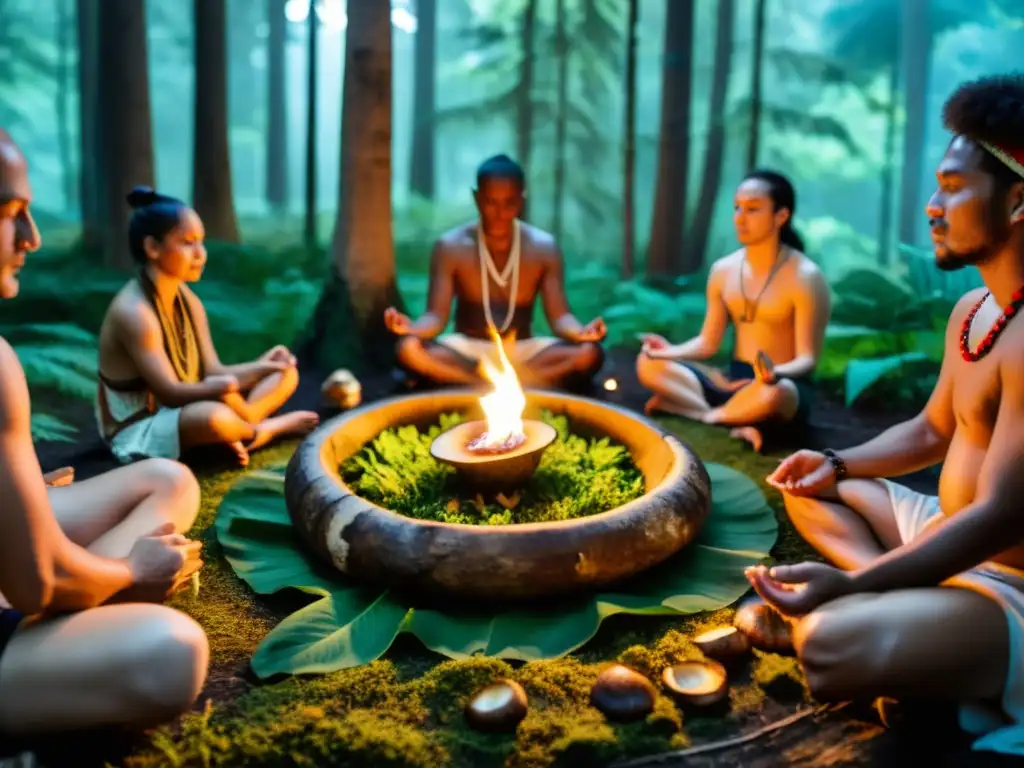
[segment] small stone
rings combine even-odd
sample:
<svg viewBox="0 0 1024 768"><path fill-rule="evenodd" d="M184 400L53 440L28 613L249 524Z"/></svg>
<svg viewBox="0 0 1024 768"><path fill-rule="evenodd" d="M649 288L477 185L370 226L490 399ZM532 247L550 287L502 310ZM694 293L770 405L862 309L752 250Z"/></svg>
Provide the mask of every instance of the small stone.
<svg viewBox="0 0 1024 768"><path fill-rule="evenodd" d="M728 678L726 670L721 664L715 661L686 661L664 669L662 677L665 686L678 698L686 703L698 706L709 706L717 703L725 697L728 689Z"/></svg>
<svg viewBox="0 0 1024 768"><path fill-rule="evenodd" d="M773 652L788 651L792 649L792 639L790 625L776 610L758 598L740 606L734 618L734 625L749 638L751 645L762 650Z"/></svg>
<svg viewBox="0 0 1024 768"><path fill-rule="evenodd" d="M526 715L528 707L527 694L519 683L503 678L478 690L467 703L464 714L470 726L479 731L504 731L513 730Z"/></svg>
<svg viewBox="0 0 1024 768"><path fill-rule="evenodd" d="M621 665L615 665L600 673L591 690L590 703L610 720L625 722L643 718L652 711L657 695L656 689L647 678L633 670Z"/></svg>

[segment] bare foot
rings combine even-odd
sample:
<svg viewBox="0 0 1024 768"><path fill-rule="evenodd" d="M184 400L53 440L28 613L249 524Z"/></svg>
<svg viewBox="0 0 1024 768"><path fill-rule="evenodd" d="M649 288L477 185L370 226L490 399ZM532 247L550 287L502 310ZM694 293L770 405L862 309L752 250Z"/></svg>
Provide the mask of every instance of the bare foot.
<svg viewBox="0 0 1024 768"><path fill-rule="evenodd" d="M754 451L759 453L763 445L763 436L758 428L751 426L736 427L730 431L730 437L748 442L753 447Z"/></svg>
<svg viewBox="0 0 1024 768"><path fill-rule="evenodd" d="M229 448L236 454L240 465L244 467L248 465L250 460L250 456L248 451L241 441L237 441L229 444Z"/></svg>
<svg viewBox="0 0 1024 768"><path fill-rule="evenodd" d="M295 411L266 419L256 427L256 434L252 441L245 448L251 452L265 446L270 442L278 437L294 435L300 436L305 435L312 431L319 423L319 417L315 412L307 411Z"/></svg>

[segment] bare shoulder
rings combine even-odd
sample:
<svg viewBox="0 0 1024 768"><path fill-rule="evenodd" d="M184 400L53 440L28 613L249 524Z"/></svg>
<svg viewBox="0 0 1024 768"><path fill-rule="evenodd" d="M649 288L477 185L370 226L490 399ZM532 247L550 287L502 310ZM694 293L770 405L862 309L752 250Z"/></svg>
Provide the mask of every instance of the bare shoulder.
<svg viewBox="0 0 1024 768"><path fill-rule="evenodd" d="M708 278L709 282L713 280L719 280L723 279L738 269L744 256L744 249L740 249L719 258L712 263L709 269Z"/></svg>
<svg viewBox="0 0 1024 768"><path fill-rule="evenodd" d="M6 432L23 427L28 424L28 416L30 407L29 392L24 372L14 348L4 338L0 336L0 432Z"/></svg>
<svg viewBox="0 0 1024 768"><path fill-rule="evenodd" d="M523 222L520 229L523 245L537 255L549 257L561 257L561 252L553 234L533 225Z"/></svg>
<svg viewBox="0 0 1024 768"><path fill-rule="evenodd" d="M979 287L964 294L956 303L951 311L947 327L950 328L956 327L959 334L959 326L967 315L981 299L987 295L988 291L983 287Z"/></svg>
<svg viewBox="0 0 1024 768"><path fill-rule="evenodd" d="M814 290L819 290L823 288L827 288L828 283L825 274L818 264L801 252L795 251L791 251L794 262L794 274L800 284L809 289Z"/></svg>
<svg viewBox="0 0 1024 768"><path fill-rule="evenodd" d="M434 243L433 250L436 253L447 253L460 250L473 245L472 233L476 226L476 222L471 221L459 225L448 230L441 235Z"/></svg>
<svg viewBox="0 0 1024 768"><path fill-rule="evenodd" d="M132 336L143 334L154 329L159 330L159 322L155 312L152 307L139 290L135 281L130 281L118 293L112 302L108 311L108 318L113 321L117 330Z"/></svg>

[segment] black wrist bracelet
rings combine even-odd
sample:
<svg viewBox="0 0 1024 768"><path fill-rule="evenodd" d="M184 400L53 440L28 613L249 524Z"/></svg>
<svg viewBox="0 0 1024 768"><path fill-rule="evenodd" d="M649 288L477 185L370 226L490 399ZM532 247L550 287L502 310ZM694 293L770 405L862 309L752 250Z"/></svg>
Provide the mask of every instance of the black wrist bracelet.
<svg viewBox="0 0 1024 768"><path fill-rule="evenodd" d="M833 468L835 477L835 482L840 482L848 477L848 471L845 463L837 454L833 449L826 449L822 452L828 459Z"/></svg>

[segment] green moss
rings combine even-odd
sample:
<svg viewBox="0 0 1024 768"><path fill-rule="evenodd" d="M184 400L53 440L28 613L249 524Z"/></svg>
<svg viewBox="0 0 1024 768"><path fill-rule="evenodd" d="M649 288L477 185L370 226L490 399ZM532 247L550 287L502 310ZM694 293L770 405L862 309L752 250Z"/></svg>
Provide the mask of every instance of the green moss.
<svg viewBox="0 0 1024 768"><path fill-rule="evenodd" d="M210 636L215 706L188 716L173 727L158 730L128 759L109 760L135 768L166 766L376 765L528 768L606 765L611 760L661 752L732 735L762 719L762 711L785 712L806 695L798 666L793 659L756 652L730 669L730 702L725 712L683 712L660 686L662 666L702 655L692 642L693 635L732 620L732 608L684 617L615 616L603 622L597 636L576 654L560 659L519 664L479 657L454 661L432 654L413 640L401 637L384 658L364 666L323 676L290 679L252 687L242 679L251 654L266 632L294 608L280 597L255 598L227 566L210 526L224 493L241 473L235 471L202 477L203 505L192 535L205 541L203 580L199 598L180 597L177 606L198 619ZM772 555L780 559L803 559L808 551L791 533L777 493L762 482L775 464L774 457L759 456L717 430L668 419L664 423L695 448L702 459L727 464L755 478L780 517L784 534ZM590 688L601 668L616 660L647 674L661 691L654 712L638 724L612 724L588 703ZM502 676L519 680L529 694L530 710L514 734L482 734L468 729L461 712L476 687ZM253 456L255 469L283 463L294 449L295 442ZM217 693L229 677L231 694Z"/></svg>
<svg viewBox="0 0 1024 768"><path fill-rule="evenodd" d="M356 492L376 503L410 517L451 523L497 525L565 520L601 513L637 498L645 492L643 476L635 466L626 448L607 439L585 439L571 433L568 418L544 412L540 418L557 430L557 437L544 453L534 475L522 490L520 498L499 500L466 493L457 484L454 469L435 460L430 453L430 445L439 434L464 420L462 414L442 414L438 423L423 431L411 425L386 430L340 467L341 475Z"/></svg>

